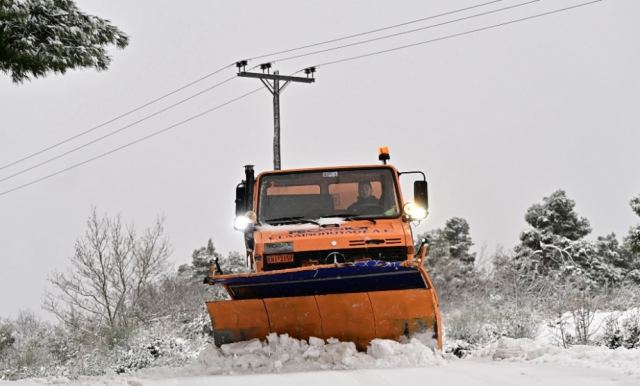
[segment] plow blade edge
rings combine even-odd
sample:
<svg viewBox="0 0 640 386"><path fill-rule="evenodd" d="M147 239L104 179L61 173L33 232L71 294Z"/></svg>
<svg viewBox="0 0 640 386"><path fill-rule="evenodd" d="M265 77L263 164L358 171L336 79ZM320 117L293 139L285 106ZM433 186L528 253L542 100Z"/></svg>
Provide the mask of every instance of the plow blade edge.
<svg viewBox="0 0 640 386"><path fill-rule="evenodd" d="M336 275L335 268L310 276L305 272L293 272L298 280L281 281L273 275L227 277L224 283L230 293L254 295L234 300L208 302L207 307L212 321L215 344L219 345L256 338L263 339L270 333L286 334L297 339L307 339L312 336L325 339L330 338L353 342L363 351L372 339L379 338L399 340L403 336L410 336L417 333L431 333L436 346L441 349L442 337L440 314L436 296L427 274L422 268L397 267L385 273L374 270L376 281L371 283L371 272L360 272L350 275L353 270L343 270ZM261 292L272 296L277 293L277 297L259 297ZM332 273L335 283L322 273ZM292 291L286 297L282 287ZM350 287L358 292L343 292ZM290 288L293 283L298 283L298 288ZM239 291L234 285L243 287Z"/></svg>

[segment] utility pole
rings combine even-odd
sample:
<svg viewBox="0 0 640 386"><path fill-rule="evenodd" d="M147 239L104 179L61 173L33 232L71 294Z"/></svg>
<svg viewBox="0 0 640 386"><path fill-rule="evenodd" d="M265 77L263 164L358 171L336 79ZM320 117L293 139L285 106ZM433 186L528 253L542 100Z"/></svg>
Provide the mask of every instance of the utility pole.
<svg viewBox="0 0 640 386"><path fill-rule="evenodd" d="M306 77L301 77L280 75L278 71L274 71L273 74L270 73L271 63L266 63L259 65L263 73L248 72L244 70L248 62L243 60L236 63L239 77L258 78L272 94L273 98L274 120L273 158L274 166L274 170L281 170L281 157L280 134L281 127L280 116L280 94L290 82L312 83L316 80L312 76L315 72L315 68L311 67L304 70ZM282 85L279 83L283 81Z"/></svg>

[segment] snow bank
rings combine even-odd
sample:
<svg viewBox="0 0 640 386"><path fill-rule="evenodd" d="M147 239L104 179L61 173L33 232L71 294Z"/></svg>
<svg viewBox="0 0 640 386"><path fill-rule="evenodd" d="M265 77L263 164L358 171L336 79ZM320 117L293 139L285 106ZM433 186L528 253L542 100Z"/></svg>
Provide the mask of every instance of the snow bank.
<svg viewBox="0 0 640 386"><path fill-rule="evenodd" d="M202 375L220 375L289 372L320 370L333 370L430 366L437 366L445 363L443 356L432 349L427 340L417 337L402 343L390 340L376 339L372 341L366 353L357 351L353 342L341 342L335 339L325 340L313 337L306 341L292 338L287 335L279 335L271 333L264 342L257 339L223 345L220 349L211 344L201 352L196 363L180 368L171 368L143 370L136 375L158 377L181 375L185 376Z"/></svg>
<svg viewBox="0 0 640 386"><path fill-rule="evenodd" d="M516 339L504 338L461 359L434 352L428 341L417 337L402 343L394 341L379 339L372 341L366 353L356 351L353 343L311 338L308 342L294 339L286 335L271 334L266 341L253 340L224 345L220 348L210 345L200 355L195 363L182 367L148 368L132 374L85 377L72 381L64 378L32 379L21 382L0 382L0 386L31 386L41 384L69 384L80 386L164 386L185 385L191 386L260 384L266 386L308 385L401 384L406 386L423 385L425 381L442 384L462 384L487 385L504 384L537 385L543 383L549 386L635 384L640 376L640 350L619 349L615 350L589 346L577 346L567 349L529 339Z"/></svg>
<svg viewBox="0 0 640 386"><path fill-rule="evenodd" d="M626 321L631 321L640 317L640 308L632 308L624 311L599 311L595 312L589 327L589 341L601 344L606 335L606 325L608 321L615 320L622 324ZM547 321L540 325L536 339L537 342L549 344L561 345L561 341L558 323L550 323ZM560 319L560 322L567 333L571 335L575 335L576 325L574 318L570 312L565 312Z"/></svg>
<svg viewBox="0 0 640 386"><path fill-rule="evenodd" d="M576 345L566 349L547 343L524 338L516 339L503 337L483 349L470 353L469 358L487 358L498 361L544 363L550 363L568 366L615 370L631 375L640 376L640 350L620 348L612 350L605 347Z"/></svg>

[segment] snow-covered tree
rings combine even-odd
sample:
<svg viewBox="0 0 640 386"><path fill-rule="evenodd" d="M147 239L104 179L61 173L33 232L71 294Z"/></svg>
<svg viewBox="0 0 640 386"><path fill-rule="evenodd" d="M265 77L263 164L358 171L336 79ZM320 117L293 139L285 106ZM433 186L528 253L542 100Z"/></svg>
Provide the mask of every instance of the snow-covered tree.
<svg viewBox="0 0 640 386"><path fill-rule="evenodd" d="M81 12L73 0L1 0L0 5L0 71L11 75L14 82L18 83L33 77L40 77L50 72L64 73L70 69L92 67L101 70L108 69L111 59L106 50L107 45L114 45L123 49L128 43L128 36L104 19Z"/></svg>
<svg viewBox="0 0 640 386"><path fill-rule="evenodd" d="M211 238L207 241L207 245L194 250L192 254L192 261L191 266L182 266L178 269L184 271L189 269L192 276L201 280L209 273L211 266L213 260L217 259L222 260L220 255L215 248Z"/></svg>
<svg viewBox="0 0 640 386"><path fill-rule="evenodd" d="M625 240L627 246L631 252L639 256L640 256L640 225L636 225L630 229L628 234ZM640 196L637 196L630 201L631 209L640 217Z"/></svg>
<svg viewBox="0 0 640 386"><path fill-rule="evenodd" d="M457 217L453 217L447 221L442 231L448 246L449 253L452 259L459 262L462 269L467 272L473 269L475 261L476 254L470 252L470 249L473 244L470 234L470 227L467 221L463 218Z"/></svg>
<svg viewBox="0 0 640 386"><path fill-rule="evenodd" d="M205 246L195 249L192 254L192 261L190 265L184 264L178 268L178 275L184 278L195 278L200 283L204 277L209 274L213 262L217 259L223 273L232 273L245 272L248 270L246 262L246 256L236 251L232 251L225 257L217 251L210 237Z"/></svg>
<svg viewBox="0 0 640 386"><path fill-rule="evenodd" d="M620 244L615 234L612 233L604 236L599 236L595 242L595 252L599 259L606 264L608 269L603 274L607 275L606 282L613 284L616 284L622 282L627 274L631 269L631 254L626 251Z"/></svg>
<svg viewBox="0 0 640 386"><path fill-rule="evenodd" d="M429 244L429 253L425 263L429 272L440 292L444 293L451 289L457 288L467 281L474 269L475 253L470 252L470 249L473 244L470 234L470 227L468 223L465 219L458 217L454 217L446 221L444 228L433 230L428 232L422 236L428 240Z"/></svg>
<svg viewBox="0 0 640 386"><path fill-rule="evenodd" d="M532 205L525 214L525 220L531 227L520 234L520 243L515 249L515 261L532 279L540 275L558 278L577 275L578 276L589 275L593 280L602 281L604 276L602 271L606 271L607 265L598 257L593 244L583 239L592 231L589 222L586 218L578 216L574 209L576 203L569 198L563 190L558 190L543 199L543 203Z"/></svg>
<svg viewBox="0 0 640 386"><path fill-rule="evenodd" d="M222 265L222 269L224 273L232 273L247 272L250 270L247 266L247 260L245 255L240 253L236 251L231 251L227 257Z"/></svg>
<svg viewBox="0 0 640 386"><path fill-rule="evenodd" d="M563 190L557 190L548 197L545 197L542 204L533 204L527 211L525 215L525 220L535 229L542 233L556 235L567 239L573 241L579 240L591 232L591 228L589 222L586 218L578 216L574 209L576 203L569 198Z"/></svg>
<svg viewBox="0 0 640 386"><path fill-rule="evenodd" d="M631 206L633 211L639 216L640 216L640 195L638 196L633 198L630 202L630 206Z"/></svg>
<svg viewBox="0 0 640 386"><path fill-rule="evenodd" d="M630 229L624 240L624 250L627 252L630 266L626 277L628 281L634 282L640 284L640 225L636 225ZM630 205L633 211L640 217L640 195L635 197L630 201Z"/></svg>
<svg viewBox="0 0 640 386"><path fill-rule="evenodd" d="M8 355L8 351L12 348L15 342L14 331L13 325L9 322L0 321L0 364L4 361L6 356Z"/></svg>

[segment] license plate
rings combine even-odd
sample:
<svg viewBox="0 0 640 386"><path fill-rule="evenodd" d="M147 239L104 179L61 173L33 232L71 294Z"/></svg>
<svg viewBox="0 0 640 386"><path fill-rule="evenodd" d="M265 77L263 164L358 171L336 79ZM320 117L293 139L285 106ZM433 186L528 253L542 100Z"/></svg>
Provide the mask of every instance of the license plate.
<svg viewBox="0 0 640 386"><path fill-rule="evenodd" d="M289 263L294 262L294 255L292 254L277 254L273 255L270 255L266 256L266 262L269 264L274 264Z"/></svg>

